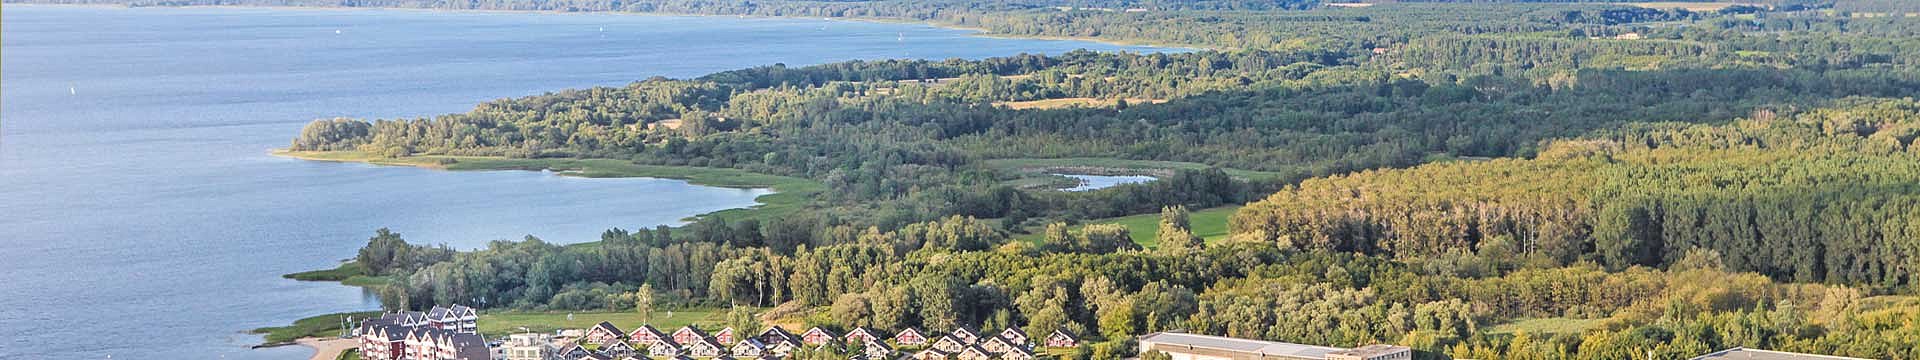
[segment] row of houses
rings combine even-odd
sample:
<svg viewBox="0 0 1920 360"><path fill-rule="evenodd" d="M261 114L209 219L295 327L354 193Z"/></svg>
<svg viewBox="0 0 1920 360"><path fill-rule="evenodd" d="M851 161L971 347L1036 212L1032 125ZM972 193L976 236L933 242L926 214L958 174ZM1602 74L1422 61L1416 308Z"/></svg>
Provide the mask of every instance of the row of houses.
<svg viewBox="0 0 1920 360"><path fill-rule="evenodd" d="M645 324L628 332L609 322L601 322L581 333L579 339L554 351L555 359L618 359L626 357L765 359L785 358L802 349L821 349L829 346L854 352L853 356L866 359L893 359L902 357L894 346L925 348L910 357L923 360L955 358L970 360L1000 359L1015 360L1032 360L1035 340L1048 347L1074 347L1079 345L1079 338L1069 332L1057 330L1040 339L1034 339L1018 328L1008 328L988 335L964 328L945 333L928 334L909 328L890 335L877 329L858 327L843 334L817 326L797 334L775 325L757 333L746 333L727 327L710 333L695 326L686 326L669 333Z"/></svg>
<svg viewBox="0 0 1920 360"><path fill-rule="evenodd" d="M431 328L458 333L471 334L477 334L477 325L478 315L476 310L470 307L455 304L450 306L436 306L425 312L415 311L403 311L383 313L381 317L363 321L361 325L390 325Z"/></svg>
<svg viewBox="0 0 1920 360"><path fill-rule="evenodd" d="M477 312L469 307L455 305L444 307L437 306L427 312L409 311L385 313L381 317L363 320L354 328L353 337L357 340L362 358L370 360L491 360L490 349L483 338L477 332Z"/></svg>

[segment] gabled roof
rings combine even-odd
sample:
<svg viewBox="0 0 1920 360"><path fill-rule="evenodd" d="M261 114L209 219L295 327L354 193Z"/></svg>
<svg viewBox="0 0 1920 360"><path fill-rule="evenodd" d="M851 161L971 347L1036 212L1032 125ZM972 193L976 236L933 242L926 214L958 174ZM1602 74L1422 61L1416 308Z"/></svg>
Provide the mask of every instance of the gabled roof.
<svg viewBox="0 0 1920 360"><path fill-rule="evenodd" d="M871 336L877 338L882 338L886 337L884 333L880 331L873 329L865 327L855 327L854 329L849 331L846 335L863 334L867 336Z"/></svg>
<svg viewBox="0 0 1920 360"><path fill-rule="evenodd" d="M671 347L675 349L680 349L682 345L675 341L670 337L660 337L656 340L654 340L651 344L647 344L650 348L663 345Z"/></svg>
<svg viewBox="0 0 1920 360"><path fill-rule="evenodd" d="M573 358L576 360L612 360L612 358L602 355L594 353L589 352L589 353Z"/></svg>
<svg viewBox="0 0 1920 360"><path fill-rule="evenodd" d="M759 336L777 335L782 336L788 337L792 337L794 334L779 326L773 325L768 328L760 333Z"/></svg>
<svg viewBox="0 0 1920 360"><path fill-rule="evenodd" d="M666 334L648 324L644 324L637 328L632 331L633 332L628 333L629 335L634 334L638 334L643 332L651 334L658 336L665 336Z"/></svg>
<svg viewBox="0 0 1920 360"><path fill-rule="evenodd" d="M817 332L819 332L829 337L833 338L837 338L840 336L838 334L832 331L825 328L816 326L809 329L802 336L806 334L811 334Z"/></svg>
<svg viewBox="0 0 1920 360"><path fill-rule="evenodd" d="M927 348L915 354L927 353L932 354L936 354L939 356L943 356L952 355L937 349Z"/></svg>
<svg viewBox="0 0 1920 360"><path fill-rule="evenodd" d="M980 342L981 344L992 343L997 343L1001 345L1008 346L1013 346L1017 345L1015 341L1001 336L994 336Z"/></svg>
<svg viewBox="0 0 1920 360"><path fill-rule="evenodd" d="M883 341L877 340L870 340L864 341L863 347L864 346L870 349L875 348L883 349L890 352L894 349Z"/></svg>
<svg viewBox="0 0 1920 360"><path fill-rule="evenodd" d="M1032 358L1037 355L1024 347L1018 346L1012 346L1006 354L1015 354L1015 353L1023 355L1028 358Z"/></svg>
<svg viewBox="0 0 1920 360"><path fill-rule="evenodd" d="M607 321L602 321L594 326L593 329L604 329L611 332L611 333L624 336L628 334L618 328L618 327Z"/></svg>
<svg viewBox="0 0 1920 360"><path fill-rule="evenodd" d="M702 337L691 343L684 345L690 347L693 345L699 344L709 346L713 348L724 350L729 348L719 343L714 339L710 337Z"/></svg>
<svg viewBox="0 0 1920 360"><path fill-rule="evenodd" d="M709 336L706 332L692 325L686 325L679 329L674 332L676 335L682 332L690 332L694 334L698 337L704 338Z"/></svg>
<svg viewBox="0 0 1920 360"><path fill-rule="evenodd" d="M482 336L475 334L449 334L450 342L455 350L455 355L456 359L465 360L491 360L490 350Z"/></svg>
<svg viewBox="0 0 1920 360"><path fill-rule="evenodd" d="M601 349L603 352L611 350L630 351L636 351L637 349L630 344L621 340L620 342L614 342L604 346Z"/></svg>
<svg viewBox="0 0 1920 360"><path fill-rule="evenodd" d="M1063 336L1074 341L1078 341L1079 340L1077 336L1071 332L1064 329L1055 329L1048 337Z"/></svg>
<svg viewBox="0 0 1920 360"><path fill-rule="evenodd" d="M976 338L980 336L978 333L972 330L970 330L964 327L960 327L962 328L957 328L950 333L958 337L972 337Z"/></svg>
<svg viewBox="0 0 1920 360"><path fill-rule="evenodd" d="M1023 331L1014 327L1007 327L1000 332L999 335L1004 337L1005 336L1013 334L1016 334L1021 337L1030 337Z"/></svg>
<svg viewBox="0 0 1920 360"><path fill-rule="evenodd" d="M961 352L962 355L969 352L974 352L979 354L982 356L990 357L994 354L987 350L976 344L977 345L969 345L964 348Z"/></svg>
<svg viewBox="0 0 1920 360"><path fill-rule="evenodd" d="M570 345L563 347L558 353L563 355L573 353L577 350L577 351L590 354L591 352L586 350L583 346L576 342L568 344Z"/></svg>
<svg viewBox="0 0 1920 360"><path fill-rule="evenodd" d="M914 328L907 328L895 333L893 337L896 338L910 333L925 338L926 336Z"/></svg>
<svg viewBox="0 0 1920 360"><path fill-rule="evenodd" d="M943 342L951 342L955 344L964 346L968 344L964 341L952 335L942 335L942 336L932 341L932 343L937 344Z"/></svg>

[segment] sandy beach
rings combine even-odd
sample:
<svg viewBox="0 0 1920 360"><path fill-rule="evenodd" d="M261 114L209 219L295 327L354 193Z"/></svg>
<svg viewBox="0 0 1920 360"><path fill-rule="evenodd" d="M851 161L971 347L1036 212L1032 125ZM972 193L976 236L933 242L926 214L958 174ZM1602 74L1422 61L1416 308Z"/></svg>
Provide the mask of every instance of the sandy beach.
<svg viewBox="0 0 1920 360"><path fill-rule="evenodd" d="M349 349L357 347L358 344L354 341L349 339L327 339L310 337L296 340L296 343L315 349L316 353L309 359L314 360L333 360L338 358L340 354Z"/></svg>

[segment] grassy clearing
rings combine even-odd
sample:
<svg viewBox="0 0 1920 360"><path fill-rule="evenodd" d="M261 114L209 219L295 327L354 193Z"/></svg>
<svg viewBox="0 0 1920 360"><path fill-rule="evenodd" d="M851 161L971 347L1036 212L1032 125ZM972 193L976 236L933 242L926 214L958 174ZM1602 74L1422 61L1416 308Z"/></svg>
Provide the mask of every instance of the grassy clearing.
<svg viewBox="0 0 1920 360"><path fill-rule="evenodd" d="M1228 235L1227 222L1233 213L1239 209L1240 205L1235 205L1191 211L1189 219L1193 232L1209 243L1224 239ZM1120 224L1127 227L1134 242L1146 248L1157 248L1159 213L1152 213L1087 221L1086 224ZM1038 243L1042 238L1043 228L1030 229L1030 234L1017 236L1016 240Z"/></svg>
<svg viewBox="0 0 1920 360"><path fill-rule="evenodd" d="M984 161L988 166L1000 170L1019 173L1036 173L1056 169L1090 168L1126 170L1135 170L1145 172L1186 169L1193 170L1209 168L1207 164L1185 162L1104 158L1056 158L1048 159L1026 158L996 159ZM1279 178L1286 174L1274 172L1222 168L1231 176L1245 179L1260 180Z"/></svg>
<svg viewBox="0 0 1920 360"><path fill-rule="evenodd" d="M342 151L324 152L275 150L275 155L318 161L357 162L381 165L410 166L459 171L468 170L544 170L563 171L566 175L594 178L646 177L683 180L698 185L738 188L771 188L777 193L760 196L755 200L762 204L752 208L724 210L699 216L706 217L721 217L731 220L752 218L763 219L787 215L799 210L816 194L825 190L824 184L807 179L755 173L737 169L675 166L641 165L622 160L606 159L513 159L497 157L453 156L415 156L396 158L387 158L359 151Z"/></svg>
<svg viewBox="0 0 1920 360"><path fill-rule="evenodd" d="M303 281L342 281L357 276L364 276L368 275L367 271L365 267L356 262L349 262L344 263L333 269L318 270L286 274L282 276L285 278Z"/></svg>
<svg viewBox="0 0 1920 360"><path fill-rule="evenodd" d="M1554 318L1537 318L1523 319L1493 327L1488 330L1492 334L1511 334L1524 331L1530 334L1577 334L1601 324L1606 319L1577 319L1556 317Z"/></svg>
<svg viewBox="0 0 1920 360"><path fill-rule="evenodd" d="M359 349L355 348L351 348L341 353L336 359L339 360L361 360L361 355Z"/></svg>
<svg viewBox="0 0 1920 360"><path fill-rule="evenodd" d="M720 308L692 308L667 311L656 311L644 319L639 313L630 311L620 312L596 311L573 313L573 320L567 320L569 312L504 312L482 313L479 321L479 331L483 334L492 337L521 332L520 328L524 327L533 332L549 332L562 329L585 329L603 321L609 321L623 330L629 331L643 324L650 324L664 331L670 331L686 325L698 325L704 329L718 329L724 321L727 310Z"/></svg>
<svg viewBox="0 0 1920 360"><path fill-rule="evenodd" d="M387 276L375 276L367 272L365 267L356 262L348 261L333 269L318 270L286 274L282 275L285 278L302 281L336 281L344 285L362 287L374 287L389 284L397 279Z"/></svg>
<svg viewBox="0 0 1920 360"><path fill-rule="evenodd" d="M295 340L307 337L319 337L326 338L337 337L342 329L341 320L346 317L351 317L355 319L363 319L378 316L379 312L353 312L328 314L296 320L292 325L276 327L266 327L254 329L252 333L265 335L264 344L268 346L290 344Z"/></svg>
<svg viewBox="0 0 1920 360"><path fill-rule="evenodd" d="M1672 2L1642 2L1626 3L1626 5L1647 8L1667 10L1668 9L1684 9L1697 12L1709 12L1718 11L1730 7L1740 5L1750 5L1750 4L1731 2L1682 2L1674 1Z"/></svg>

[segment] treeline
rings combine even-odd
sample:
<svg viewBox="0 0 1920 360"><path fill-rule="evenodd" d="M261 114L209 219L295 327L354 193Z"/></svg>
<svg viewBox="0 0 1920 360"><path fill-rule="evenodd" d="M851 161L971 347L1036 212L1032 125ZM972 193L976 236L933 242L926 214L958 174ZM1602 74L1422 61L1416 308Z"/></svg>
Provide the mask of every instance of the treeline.
<svg viewBox="0 0 1920 360"><path fill-rule="evenodd" d="M1244 208L1232 221L1234 236L1298 248L1364 252L1411 259L1494 248L1517 249L1516 255L1547 263L1600 262L1617 269L1633 266L1670 266L1692 249L1710 249L1720 254L1730 269L1756 272L1783 279L1868 285L1880 289L1910 289L1915 285L1913 256L1920 248L1914 230L1916 180L1920 179L1912 141L1920 135L1920 105L1910 100L1851 99L1833 107L1783 114L1764 109L1738 124L1719 126L1661 124L1629 127L1551 144L1536 159L1432 164L1408 170L1374 171L1307 181Z"/></svg>
<svg viewBox="0 0 1920 360"><path fill-rule="evenodd" d="M1609 359L1626 353L1678 358L1738 346L1897 359L1920 354L1904 337L1914 332L1920 305L1897 297L1871 297L1848 287L1776 283L1759 274L1727 272L1712 250L1696 250L1666 271L1637 268L1615 273L1593 264L1551 269L1518 266L1493 247L1459 256L1408 261L1348 253L1293 250L1270 243L1228 242L1185 248L1138 249L1121 233L1093 225L1072 232L1060 225L1040 243L1013 242L978 220L958 217L891 230L835 228L813 234L753 235L714 229L611 231L594 247L548 245L536 239L502 243L409 271L390 267L389 275L404 279L380 292L389 307L418 307L455 302L536 310L633 308L644 297L650 307L779 305L782 316L797 316L806 326L899 328L1020 327L1033 334L1063 328L1096 340L1065 358L1117 358L1129 355L1126 339L1148 332L1178 329L1212 334L1340 346L1390 342L1415 347L1426 358L1466 358ZM1542 317L1596 322L1583 333L1493 332L1494 324ZM786 252L743 239L795 236L805 244ZM1478 262L1485 272L1465 274Z"/></svg>

